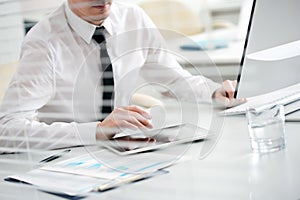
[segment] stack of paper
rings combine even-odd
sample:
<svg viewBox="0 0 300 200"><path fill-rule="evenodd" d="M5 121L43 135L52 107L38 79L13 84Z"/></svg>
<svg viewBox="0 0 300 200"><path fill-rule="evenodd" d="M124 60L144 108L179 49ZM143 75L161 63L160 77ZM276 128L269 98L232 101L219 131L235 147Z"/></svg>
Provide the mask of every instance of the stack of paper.
<svg viewBox="0 0 300 200"><path fill-rule="evenodd" d="M81 196L92 191L102 191L116 187L126 183L151 177L159 174L166 173L166 171L161 170L174 163L177 158L170 155L157 155L154 153L147 153L124 157L115 155L112 152L102 151L95 152L63 161L47 166L42 167L24 174L13 175L6 178L9 181L19 181L31 184L35 186L39 189L53 193L62 194L66 194L72 196Z"/></svg>

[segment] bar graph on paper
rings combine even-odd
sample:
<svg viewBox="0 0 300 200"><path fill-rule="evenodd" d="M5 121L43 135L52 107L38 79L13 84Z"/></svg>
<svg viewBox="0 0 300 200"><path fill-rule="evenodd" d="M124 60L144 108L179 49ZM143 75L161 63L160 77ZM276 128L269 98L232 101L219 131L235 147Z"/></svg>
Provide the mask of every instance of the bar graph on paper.
<svg viewBox="0 0 300 200"><path fill-rule="evenodd" d="M77 157L65 160L42 168L44 170L68 173L88 176L105 179L111 179L120 178L129 174L145 173L158 170L166 167L171 164L174 160L174 156L164 155L146 154L139 154L132 156L121 157L106 151L100 151L92 154L86 154L82 156Z"/></svg>

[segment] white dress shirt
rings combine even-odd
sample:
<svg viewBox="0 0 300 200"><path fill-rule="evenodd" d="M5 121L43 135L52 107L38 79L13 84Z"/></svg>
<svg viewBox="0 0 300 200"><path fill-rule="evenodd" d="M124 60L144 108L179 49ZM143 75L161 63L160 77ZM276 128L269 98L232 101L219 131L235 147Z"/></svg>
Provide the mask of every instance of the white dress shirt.
<svg viewBox="0 0 300 200"><path fill-rule="evenodd" d="M92 144L96 142L95 136L97 120L101 118L100 108L102 104L101 69L99 45L91 38L96 27L81 19L70 10L69 6L65 3L49 16L37 23L27 35L24 41L17 71L10 84L0 109L0 147L4 150L11 147L18 148L55 148L73 145L81 145ZM108 53L112 62L115 84L115 107L129 105L132 94L142 86L149 84L157 83L168 89L180 99L189 100L210 100L212 93L219 85L201 76L193 76L181 68L172 55L164 46L163 40L150 19L139 7L125 3L113 2L109 16L104 22Z"/></svg>

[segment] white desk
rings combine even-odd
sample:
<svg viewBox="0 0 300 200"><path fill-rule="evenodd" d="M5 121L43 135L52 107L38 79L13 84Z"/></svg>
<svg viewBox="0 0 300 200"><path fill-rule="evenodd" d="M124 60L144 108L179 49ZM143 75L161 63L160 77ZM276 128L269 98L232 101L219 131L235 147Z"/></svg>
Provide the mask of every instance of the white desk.
<svg viewBox="0 0 300 200"><path fill-rule="evenodd" d="M191 159L168 168L170 173L127 185L102 193L91 193L86 199L147 199L151 200L156 199L164 199L169 200L180 199L205 199L214 200L235 199L239 200L244 199L250 199L261 200L270 199L274 200L291 199L300 199L300 193L299 187L300 183L300 144L299 146L300 136L299 131L300 127L300 123L286 123L287 149L274 153L262 155L252 153L251 154L246 123L244 116L227 117L223 120L222 118L214 118L212 121L211 114L207 108L202 107L203 112L199 113L200 119L200 124L205 125L211 121L218 122L214 127L221 127L220 135L215 147L207 157L198 160L199 154L203 149L204 142L194 143L187 153ZM32 200L63 199L63 198L42 192L27 186L5 182L0 182L0 199L28 199ZM24 172L33 167L22 163L21 165L18 160L15 165L13 162L7 163L6 159L12 160L17 159L26 161L31 160L39 160L46 155L33 155L19 154L21 155L1 155L0 160L1 178L11 174ZM67 158L80 153L85 152L81 149L76 149L62 158ZM184 112L193 114L194 106L186 106Z"/></svg>

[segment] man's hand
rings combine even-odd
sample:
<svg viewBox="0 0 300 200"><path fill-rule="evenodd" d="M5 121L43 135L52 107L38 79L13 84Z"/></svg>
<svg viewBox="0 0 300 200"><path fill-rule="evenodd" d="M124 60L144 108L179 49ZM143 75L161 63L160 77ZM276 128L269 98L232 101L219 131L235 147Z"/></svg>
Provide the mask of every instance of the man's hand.
<svg viewBox="0 0 300 200"><path fill-rule="evenodd" d="M218 89L213 93L212 97L215 103L217 103L217 104L225 107L228 108L236 106L246 102L246 100L245 98L237 99L234 98L235 89L237 84L237 82L235 79L234 81L226 80L225 82L224 80L222 87Z"/></svg>
<svg viewBox="0 0 300 200"><path fill-rule="evenodd" d="M153 128L153 127L150 121L151 117L150 114L143 109L137 106L128 106L126 107L121 107L114 109L114 111L104 120L97 125L96 139L98 140L109 139L113 138L115 134L119 132L123 129L131 129L133 130L149 128Z"/></svg>

